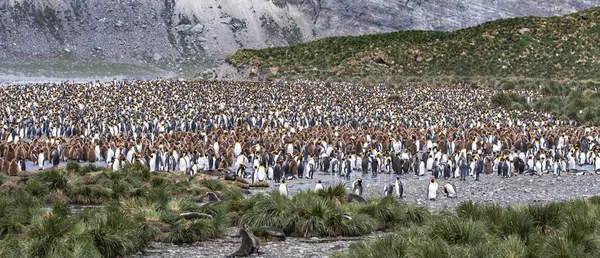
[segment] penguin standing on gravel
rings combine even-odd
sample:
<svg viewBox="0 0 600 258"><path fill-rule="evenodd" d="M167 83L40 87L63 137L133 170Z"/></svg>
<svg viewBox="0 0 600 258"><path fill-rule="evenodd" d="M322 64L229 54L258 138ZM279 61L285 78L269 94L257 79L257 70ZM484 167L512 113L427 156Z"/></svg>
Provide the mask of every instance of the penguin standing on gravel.
<svg viewBox="0 0 600 258"><path fill-rule="evenodd" d="M39 170L43 170L44 168L45 162L46 158L45 160L45 155L43 151L41 151L38 156L38 162Z"/></svg>
<svg viewBox="0 0 600 258"><path fill-rule="evenodd" d="M317 191L324 190L324 186L322 184L321 180L318 180L318 181L315 187L315 192Z"/></svg>
<svg viewBox="0 0 600 258"><path fill-rule="evenodd" d="M443 190L447 197L450 198L456 198L456 192L455 188L452 184L448 183L444 185L444 189Z"/></svg>
<svg viewBox="0 0 600 258"><path fill-rule="evenodd" d="M19 168L20 170L18 171L26 171L26 163L24 158L23 160L22 156L20 159L19 157Z"/></svg>
<svg viewBox="0 0 600 258"><path fill-rule="evenodd" d="M427 198L432 201L436 201L435 200L437 196L438 184L435 179L431 179L427 189Z"/></svg>
<svg viewBox="0 0 600 258"><path fill-rule="evenodd" d="M279 187L279 193L283 196L288 197L288 191L287 187L285 183L285 179L282 179Z"/></svg>
<svg viewBox="0 0 600 258"><path fill-rule="evenodd" d="M360 177L353 182L352 189L352 193L356 194L357 195L361 196L363 192L362 180Z"/></svg>
<svg viewBox="0 0 600 258"><path fill-rule="evenodd" d="M394 187L394 185L390 183L389 183L384 186L384 196L388 197L392 196Z"/></svg>
<svg viewBox="0 0 600 258"><path fill-rule="evenodd" d="M52 151L51 156L52 163L53 167L57 167L59 165L60 161L60 156L59 151L55 149L55 150Z"/></svg>
<svg viewBox="0 0 600 258"><path fill-rule="evenodd" d="M400 198L401 200L403 197L403 186L402 182L401 182L399 177L397 177L394 185L396 197Z"/></svg>

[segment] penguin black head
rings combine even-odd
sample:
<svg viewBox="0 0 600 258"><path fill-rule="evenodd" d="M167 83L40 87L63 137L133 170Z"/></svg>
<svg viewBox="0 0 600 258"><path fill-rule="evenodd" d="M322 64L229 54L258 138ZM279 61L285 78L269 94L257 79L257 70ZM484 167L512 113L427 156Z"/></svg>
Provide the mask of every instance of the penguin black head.
<svg viewBox="0 0 600 258"><path fill-rule="evenodd" d="M318 183L321 184L321 180L318 180Z"/></svg>
<svg viewBox="0 0 600 258"><path fill-rule="evenodd" d="M281 182L283 184L285 184L285 179L282 179Z"/></svg>

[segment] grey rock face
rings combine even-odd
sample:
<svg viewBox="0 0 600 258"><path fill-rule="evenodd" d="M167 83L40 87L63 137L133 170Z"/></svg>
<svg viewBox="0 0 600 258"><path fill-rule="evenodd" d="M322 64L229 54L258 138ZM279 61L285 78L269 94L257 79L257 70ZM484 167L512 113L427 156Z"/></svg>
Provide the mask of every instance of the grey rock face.
<svg viewBox="0 0 600 258"><path fill-rule="evenodd" d="M186 63L196 67L212 67L239 48L260 48L293 44L330 36L354 35L412 29L425 30L455 30L495 19L530 15L537 16L561 15L585 9L598 4L597 0L535 0L531 1L497 0L493 1L481 0L403 0L399 1L377 0L354 1L350 0L256 0L234 1L160 0L134 1L115 0L17 0L0 2L0 58L7 60L20 60L24 58L35 60L72 58L86 59L92 57L106 61L152 64L161 63L171 65Z"/></svg>

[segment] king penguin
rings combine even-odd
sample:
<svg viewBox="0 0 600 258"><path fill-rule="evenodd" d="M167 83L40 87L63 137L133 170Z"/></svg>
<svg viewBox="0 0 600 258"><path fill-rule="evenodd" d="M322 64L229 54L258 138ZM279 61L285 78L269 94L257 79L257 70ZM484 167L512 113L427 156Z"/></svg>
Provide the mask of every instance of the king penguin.
<svg viewBox="0 0 600 258"><path fill-rule="evenodd" d="M392 196L394 187L394 185L390 183L389 183L384 186L384 196L388 197L391 196Z"/></svg>
<svg viewBox="0 0 600 258"><path fill-rule="evenodd" d="M315 192L318 191L323 190L324 188L322 184L321 180L318 180L318 181L315 187Z"/></svg>
<svg viewBox="0 0 600 258"><path fill-rule="evenodd" d="M438 184L435 179L431 179L429 186L428 184L427 194L427 198L430 200L435 201L435 200L437 196Z"/></svg>
<svg viewBox="0 0 600 258"><path fill-rule="evenodd" d="M395 191L396 197L400 198L401 200L403 197L403 186L402 182L401 182L399 177L396 178L395 187Z"/></svg>
<svg viewBox="0 0 600 258"><path fill-rule="evenodd" d="M362 195L363 191L362 180L360 177L353 182L352 189L352 193L356 194L357 195Z"/></svg>
<svg viewBox="0 0 600 258"><path fill-rule="evenodd" d="M38 158L38 160L39 170L43 170L44 168L45 159L45 155L44 152L40 152Z"/></svg>
<svg viewBox="0 0 600 258"><path fill-rule="evenodd" d="M259 168L257 170L257 174L256 181L261 182L265 181L267 178L267 172L264 166L259 166Z"/></svg>
<svg viewBox="0 0 600 258"><path fill-rule="evenodd" d="M279 193L283 196L288 197L288 190L286 185L285 184L285 179L283 179L282 178L281 183L279 187Z"/></svg>
<svg viewBox="0 0 600 258"><path fill-rule="evenodd" d="M447 197L450 198L456 198L456 192L455 188L452 184L448 183L444 185L444 189L443 190Z"/></svg>

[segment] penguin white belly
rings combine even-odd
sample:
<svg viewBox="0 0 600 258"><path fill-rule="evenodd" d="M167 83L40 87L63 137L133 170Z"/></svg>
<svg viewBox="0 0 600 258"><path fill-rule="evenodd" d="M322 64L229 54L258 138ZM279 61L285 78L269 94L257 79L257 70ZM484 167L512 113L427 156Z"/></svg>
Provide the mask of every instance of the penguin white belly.
<svg viewBox="0 0 600 258"><path fill-rule="evenodd" d="M426 169L428 170L432 170L433 169L433 165L434 161L432 158L429 158L427 161Z"/></svg>
<svg viewBox="0 0 600 258"><path fill-rule="evenodd" d="M213 145L213 148L217 159L220 156L219 147L218 141L217 143L216 141Z"/></svg>
<svg viewBox="0 0 600 258"><path fill-rule="evenodd" d="M129 163L133 163L133 156L134 158L133 153L132 151L129 151L126 156L126 158Z"/></svg>
<svg viewBox="0 0 600 258"><path fill-rule="evenodd" d="M240 143L236 143L234 149L234 154L237 158L241 153L242 151Z"/></svg>
<svg viewBox="0 0 600 258"><path fill-rule="evenodd" d="M569 169L575 169L576 163L574 159L572 158L570 159L569 160Z"/></svg>
<svg viewBox="0 0 600 258"><path fill-rule="evenodd" d="M446 186L446 190L448 194L448 197L451 198L455 197L456 195L456 193L452 185L451 184L447 184Z"/></svg>
<svg viewBox="0 0 600 258"><path fill-rule="evenodd" d="M437 195L438 184L436 183L430 183L428 190L428 199L436 199Z"/></svg>
<svg viewBox="0 0 600 258"><path fill-rule="evenodd" d="M242 164L245 164L246 162L246 160L244 156L242 155L240 156L238 156L237 160L236 158L236 163L234 163L238 166Z"/></svg>
<svg viewBox="0 0 600 258"><path fill-rule="evenodd" d="M425 163L423 162L421 162L419 168L419 176L423 176L425 173Z"/></svg>
<svg viewBox="0 0 600 258"><path fill-rule="evenodd" d="M599 170L600 168L600 157L597 157L595 160L595 170Z"/></svg>
<svg viewBox="0 0 600 258"><path fill-rule="evenodd" d="M405 152L401 154L401 159L406 160L410 159L409 158L409 157L408 153Z"/></svg>
<svg viewBox="0 0 600 258"><path fill-rule="evenodd" d="M272 167L269 167L268 170L268 179L272 180L274 177L274 171Z"/></svg>
<svg viewBox="0 0 600 258"><path fill-rule="evenodd" d="M41 154L38 156L38 160L39 170L43 170L44 168L44 164L45 158L43 154Z"/></svg>
<svg viewBox="0 0 600 258"><path fill-rule="evenodd" d="M112 165L113 172L114 171L118 171L120 168L120 162L119 160L115 160Z"/></svg>
<svg viewBox="0 0 600 258"><path fill-rule="evenodd" d="M454 176L455 178L459 178L460 176L460 170L459 166L457 166L454 172Z"/></svg>
<svg viewBox="0 0 600 258"><path fill-rule="evenodd" d="M253 166L253 168L257 169L258 167L259 169L260 163L258 159L254 159Z"/></svg>
<svg viewBox="0 0 600 258"><path fill-rule="evenodd" d="M150 172L152 172L156 171L156 158L154 157L153 156L150 160L149 164L150 170Z"/></svg>
<svg viewBox="0 0 600 258"><path fill-rule="evenodd" d="M398 183L396 181L395 186L394 192L395 190L396 197L400 197L400 187Z"/></svg>
<svg viewBox="0 0 600 258"><path fill-rule="evenodd" d="M185 161L185 159L180 159L179 164L179 169L180 171L185 172L187 171L187 165Z"/></svg>
<svg viewBox="0 0 600 258"><path fill-rule="evenodd" d="M324 188L322 184L318 183L315 187L315 191L323 190Z"/></svg>
<svg viewBox="0 0 600 258"><path fill-rule="evenodd" d="M206 159L204 158L199 158L198 160L198 164L197 164L199 172L200 171L202 171L206 169Z"/></svg>
<svg viewBox="0 0 600 258"><path fill-rule="evenodd" d="M288 144L287 147L286 153L292 155L293 155L293 149L294 149L292 144Z"/></svg>
<svg viewBox="0 0 600 258"><path fill-rule="evenodd" d="M261 166L260 168L259 166L257 178L259 182L265 181L267 176L265 168Z"/></svg>
<svg viewBox="0 0 600 258"><path fill-rule="evenodd" d="M113 161L112 160L114 156L114 151L111 149L110 148L107 152L107 162Z"/></svg>
<svg viewBox="0 0 600 258"><path fill-rule="evenodd" d="M287 197L288 193L287 192L287 188L285 184L280 184L279 189L280 194L286 197Z"/></svg>
<svg viewBox="0 0 600 258"><path fill-rule="evenodd" d="M94 161L98 161L102 158L101 156L100 149L97 145L95 148L95 152L96 160Z"/></svg>
<svg viewBox="0 0 600 258"><path fill-rule="evenodd" d="M531 159L529 159L527 163L528 168L530 168L530 169L534 168L534 161Z"/></svg>

